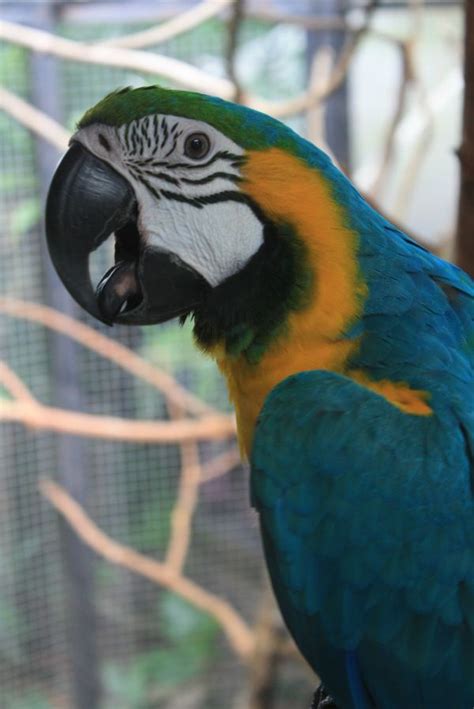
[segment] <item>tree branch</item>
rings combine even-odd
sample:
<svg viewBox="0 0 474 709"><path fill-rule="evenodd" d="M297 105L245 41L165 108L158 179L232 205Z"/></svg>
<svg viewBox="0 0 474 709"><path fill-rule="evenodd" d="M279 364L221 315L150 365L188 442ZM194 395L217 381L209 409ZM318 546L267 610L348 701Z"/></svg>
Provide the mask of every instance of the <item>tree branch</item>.
<svg viewBox="0 0 474 709"><path fill-rule="evenodd" d="M34 51L84 63L118 67L135 71L142 74L160 76L170 80L180 86L191 89L213 94L230 99L235 91L232 83L225 79L214 77L189 64L170 57L118 47L83 43L63 38L44 31L6 21L0 19L0 39L25 47Z"/></svg>
<svg viewBox="0 0 474 709"><path fill-rule="evenodd" d="M217 456L203 465L201 471L200 483L206 483L226 474L233 468L242 463L241 456L238 448L234 447L222 454Z"/></svg>
<svg viewBox="0 0 474 709"><path fill-rule="evenodd" d="M0 385L11 395L14 400L26 403L35 404L36 400L26 385L6 363L0 360Z"/></svg>
<svg viewBox="0 0 474 709"><path fill-rule="evenodd" d="M222 414L192 395L169 375L153 366L127 348L86 325L43 305L8 299L0 299L0 311L7 315L35 322L68 336L93 351L154 386L182 410L186 410L199 415L198 419L182 419L174 421L153 421L128 419L77 412L44 405L36 399L11 369L4 362L0 368L0 382L15 400L1 402L0 407L0 421L18 422L38 430L47 430L84 437L141 442L180 442L200 440L219 440L235 437L235 422L233 416Z"/></svg>
<svg viewBox="0 0 474 709"><path fill-rule="evenodd" d="M132 442L151 443L176 443L195 440L220 440L235 437L235 424L231 417L223 416L207 416L200 419L183 419L179 421L156 421L129 419L112 416L104 416L72 411L44 405L39 402L31 403L15 401L0 403L0 422L17 422L37 430L43 430L83 437Z"/></svg>
<svg viewBox="0 0 474 709"><path fill-rule="evenodd" d="M181 460L181 471L176 502L171 515L171 533L166 556L166 563L177 572L182 572L190 544L192 522L198 499L200 479L202 474L199 455L199 448L196 441L182 442L180 446ZM168 410L173 418L181 416L183 411L168 401Z"/></svg>
<svg viewBox="0 0 474 709"><path fill-rule="evenodd" d="M9 316L37 323L62 334L74 340L83 346L114 363L134 376L145 381L161 392L168 399L192 414L197 415L214 415L218 413L216 409L207 404L183 387L171 375L148 362L128 348L91 327L47 306L31 302L8 298L0 298L0 312Z"/></svg>
<svg viewBox="0 0 474 709"><path fill-rule="evenodd" d="M277 678L278 668L283 656L283 647L287 640L287 633L282 623L280 614L275 604L273 593L267 579L260 601L260 606L255 627L255 643L253 656L248 679L249 687L247 707L251 709L271 709L275 703L275 687Z"/></svg>
<svg viewBox="0 0 474 709"><path fill-rule="evenodd" d="M379 0L370 0L366 8L364 21L360 27L351 31L342 50L324 87L315 85L295 98L282 102L260 101L250 98L246 101L253 107L271 114L276 117L286 117L304 112L309 108L320 103L338 90L345 78L351 61L361 39L370 29L370 24L373 13L378 8Z"/></svg>
<svg viewBox="0 0 474 709"><path fill-rule="evenodd" d="M13 93L0 86L0 109L6 112L24 126L44 139L53 145L61 152L66 149L70 138L70 133L59 123Z"/></svg>
<svg viewBox="0 0 474 709"><path fill-rule="evenodd" d="M225 633L232 648L243 662L247 662L251 656L254 644L254 638L252 630L230 604L221 598L207 591L189 579L176 572L166 564L153 559L117 542L103 532L88 516L80 505L60 486L50 480L45 480L40 483L40 492L68 522L82 541L98 554L112 563L144 577L157 584L163 586L176 593L199 609L211 615L219 624Z"/></svg>
<svg viewBox="0 0 474 709"><path fill-rule="evenodd" d="M398 90L397 99L394 112L389 125L384 145L382 157L378 173L375 178L371 187L370 192L371 196L376 199L380 192L386 181L388 169L391 163L394 151L396 134L400 123L404 115L408 93L408 89L415 79L415 73L413 63L413 45L409 40L405 41L400 40L397 44L400 55L402 70L402 75Z"/></svg>
<svg viewBox="0 0 474 709"><path fill-rule="evenodd" d="M214 77L184 62L155 54L118 47L98 44L86 44L62 38L44 31L5 21L0 21L0 39L23 46L35 51L81 62L131 69L140 73L160 75L179 85L199 91L214 94L228 100L233 98L236 90L233 81ZM345 77L352 57L360 39L370 28L370 19L378 4L378 0L371 0L366 10L365 22L358 28L352 31L343 50L325 87L302 92L299 96L287 101L269 101L244 93L241 101L251 107L281 118L297 114L322 101L338 89Z"/></svg>
<svg viewBox="0 0 474 709"><path fill-rule="evenodd" d="M205 0L167 21L143 31L115 38L111 38L100 42L105 46L125 47L131 49L143 48L149 46L163 43L193 29L202 23L217 15L230 5L235 0Z"/></svg>
<svg viewBox="0 0 474 709"><path fill-rule="evenodd" d="M229 19L227 29L228 29L227 48L226 57L227 73L235 88L234 93L233 100L237 102L241 102L242 96L242 89L236 73L236 53L238 42L238 37L240 28L244 13L245 0L233 0L232 4L231 15Z"/></svg>

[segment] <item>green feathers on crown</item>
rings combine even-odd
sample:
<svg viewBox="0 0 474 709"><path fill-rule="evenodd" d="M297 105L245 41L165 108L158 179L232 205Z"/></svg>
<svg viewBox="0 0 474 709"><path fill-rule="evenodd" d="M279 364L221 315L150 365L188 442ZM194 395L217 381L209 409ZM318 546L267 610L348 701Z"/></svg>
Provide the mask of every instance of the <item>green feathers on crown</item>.
<svg viewBox="0 0 474 709"><path fill-rule="evenodd" d="M297 145L303 140L289 128L277 120L255 110L214 97L194 92L173 90L154 85L137 88L126 87L113 92L108 95L92 108L88 110L78 123L78 128L84 128L94 123L101 123L117 127L152 114L160 114L173 115L207 122L246 150L256 150L274 147L279 147L295 154L299 153Z"/></svg>

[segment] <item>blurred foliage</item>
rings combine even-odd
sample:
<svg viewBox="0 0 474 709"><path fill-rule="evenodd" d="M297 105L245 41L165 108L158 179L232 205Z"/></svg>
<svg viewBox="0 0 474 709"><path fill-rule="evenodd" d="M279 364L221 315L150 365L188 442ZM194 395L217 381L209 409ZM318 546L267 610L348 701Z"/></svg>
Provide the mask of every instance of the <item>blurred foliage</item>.
<svg viewBox="0 0 474 709"><path fill-rule="evenodd" d="M185 683L190 681L203 672L212 660L215 650L215 640L218 628L214 620L172 593L161 593L157 612L157 620L161 631L162 641L157 648L137 654L126 667L119 663L109 662L104 667L104 686L107 697L105 706L115 709L146 709L159 706L160 697L164 699L168 696L170 691Z"/></svg>
<svg viewBox="0 0 474 709"><path fill-rule="evenodd" d="M23 694L19 697L5 697L5 709L52 709L52 705L44 693L39 690L35 690Z"/></svg>
<svg viewBox="0 0 474 709"><path fill-rule="evenodd" d="M4 387L0 385L0 400L12 400L12 396L11 395Z"/></svg>
<svg viewBox="0 0 474 709"><path fill-rule="evenodd" d="M41 218L42 214L41 204L37 197L31 197L19 202L12 212L10 223L10 231L13 237L22 237L37 225Z"/></svg>
<svg viewBox="0 0 474 709"><path fill-rule="evenodd" d="M7 661L16 664L21 663L21 650L18 643L7 642L11 637L13 632L18 637L24 636L27 632L27 626L24 619L19 612L14 603L5 597L0 597L0 646L1 650L0 657L3 662Z"/></svg>
<svg viewBox="0 0 474 709"><path fill-rule="evenodd" d="M223 385L223 380L213 360L197 349L194 342L192 332L193 324L189 318L182 326L174 320L165 327L155 328L148 328L144 330L141 350L145 358L166 369L176 377L180 382L203 400L224 410L230 409L226 389Z"/></svg>
<svg viewBox="0 0 474 709"><path fill-rule="evenodd" d="M34 437L17 427L13 437L9 428L0 442L2 457L12 471L6 479L10 518L0 581L11 590L0 594L0 659L13 671L1 670L2 695L0 707L4 709L51 709L68 696L73 649L64 635L70 631L64 551L61 547L61 526L55 513L38 500L37 475L54 472L57 462L54 437ZM171 593L167 593L99 559L93 559L94 605L97 615L97 641L104 692L104 709L155 709L188 686L207 683L206 690L214 698L205 705L221 707L223 695L227 698L233 680L238 687L241 670L231 656L232 671L222 671L230 652L216 658L215 649L220 633L214 621ZM143 552L161 558L166 548L180 465L178 446L141 446L130 444L95 442L88 447L89 485L94 492L88 511L113 536ZM13 120L0 114L0 189L2 200L2 275L10 294L47 302L39 248L41 211L34 138ZM248 19L242 27L241 44L236 58L238 74L252 92L271 98L284 98L297 93L305 81L305 32L296 28L271 27L266 23ZM117 327L112 335L170 373L199 397L222 410L230 410L226 390L214 362L194 348L191 321L182 326L175 322L132 335ZM196 523L196 546L188 563L192 574L225 594L227 585L241 606L252 605L255 579L235 580L235 561L243 546L233 528L239 510L232 496L238 488L226 489L227 480L216 487L222 497L211 498L206 509L210 518ZM85 407L92 412L158 419L170 417L164 400L156 390L81 349L78 377ZM72 131L83 112L114 87L150 83L154 78L125 70L62 61L58 63L61 122ZM18 373L47 404L55 402L50 333L39 327L8 320L0 324L8 358ZM159 52L186 61L218 75L225 76L226 25L215 19L159 47ZM28 99L30 87L30 54L20 47L0 45L0 84ZM145 29L148 25L95 24L59 24L58 33L69 38L91 41ZM216 523L222 537L218 571L208 551L216 548ZM256 560L260 549L250 544L246 555ZM232 551L227 569L223 569L229 547ZM223 500L218 512L209 506Z"/></svg>
<svg viewBox="0 0 474 709"><path fill-rule="evenodd" d="M170 519L173 506L173 501L170 496L164 499L156 495L154 499L145 499L133 517L133 526L129 533L129 542L132 547L145 551L148 550L159 550L164 551L169 536L170 526Z"/></svg>

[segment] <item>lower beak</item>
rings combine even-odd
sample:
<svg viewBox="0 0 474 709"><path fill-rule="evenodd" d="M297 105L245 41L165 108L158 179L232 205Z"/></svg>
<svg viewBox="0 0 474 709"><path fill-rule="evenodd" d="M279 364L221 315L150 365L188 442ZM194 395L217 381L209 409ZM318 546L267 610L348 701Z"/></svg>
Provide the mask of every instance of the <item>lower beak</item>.
<svg viewBox="0 0 474 709"><path fill-rule="evenodd" d="M109 165L96 157L76 142L63 157L52 180L46 206L46 232L49 252L58 274L72 297L90 314L106 323L143 324L158 323L189 312L200 302L209 286L203 278L174 255L146 245L137 228L138 206L134 191L129 182ZM92 285L89 268L90 254L112 235L115 236L115 266L105 274L96 289Z"/></svg>

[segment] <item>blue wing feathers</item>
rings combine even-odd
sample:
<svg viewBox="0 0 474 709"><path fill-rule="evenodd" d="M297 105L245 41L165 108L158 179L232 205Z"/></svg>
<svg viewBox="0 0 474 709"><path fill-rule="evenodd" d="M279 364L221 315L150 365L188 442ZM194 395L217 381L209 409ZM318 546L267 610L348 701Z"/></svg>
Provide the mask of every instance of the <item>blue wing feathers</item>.
<svg viewBox="0 0 474 709"><path fill-rule="evenodd" d="M363 683L360 672L357 656L355 652L345 652L345 659L346 671L349 683L354 709L369 709L373 704L368 695Z"/></svg>
<svg viewBox="0 0 474 709"><path fill-rule="evenodd" d="M362 343L350 366L370 372L370 377L403 382L428 392L433 416L413 416L402 412L384 398L345 376L325 371L303 372L285 380L269 394L258 423L252 458L252 499L259 511L268 565L282 612L302 652L320 674L343 709L403 707L469 709L474 705L474 401L472 396L474 347L474 292L471 281L456 268L437 260L395 232L389 234L395 267L403 271L402 276L391 275L391 297L387 300L382 274L387 267L381 244L375 251L363 243L362 266L375 290L356 329Z"/></svg>

